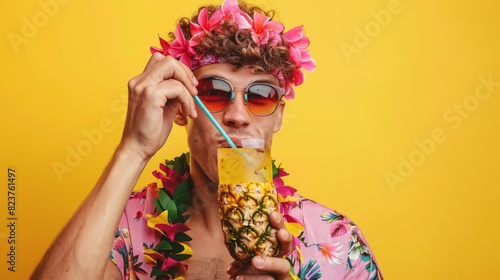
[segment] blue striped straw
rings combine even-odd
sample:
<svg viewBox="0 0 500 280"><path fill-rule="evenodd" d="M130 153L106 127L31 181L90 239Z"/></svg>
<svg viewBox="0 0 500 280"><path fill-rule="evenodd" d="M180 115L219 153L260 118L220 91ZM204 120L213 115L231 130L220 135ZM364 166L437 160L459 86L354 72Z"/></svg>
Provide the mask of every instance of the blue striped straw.
<svg viewBox="0 0 500 280"><path fill-rule="evenodd" d="M200 106L200 107L206 115L214 125L223 137L228 143L232 148L237 148L236 146L226 133L222 128L217 122L213 116L208 110L203 103L196 94L194 97L195 102Z"/></svg>

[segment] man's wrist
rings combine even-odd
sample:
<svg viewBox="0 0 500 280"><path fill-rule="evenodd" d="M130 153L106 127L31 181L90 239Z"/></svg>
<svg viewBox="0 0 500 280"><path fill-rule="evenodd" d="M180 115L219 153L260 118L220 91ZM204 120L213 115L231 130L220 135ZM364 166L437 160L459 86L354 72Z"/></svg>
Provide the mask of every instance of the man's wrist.
<svg viewBox="0 0 500 280"><path fill-rule="evenodd" d="M115 154L125 157L129 160L131 160L138 163L147 164L152 157L154 155L150 155L143 151L142 146L141 148L139 144L130 143L125 141L122 141L118 146L115 151Z"/></svg>
<svg viewBox="0 0 500 280"><path fill-rule="evenodd" d="M115 151L114 157L115 157L117 161L122 159L131 164L139 166L141 169L144 168L151 158L152 157L145 154L145 153L136 148L134 148L130 145L126 145L122 143L120 143L120 144Z"/></svg>

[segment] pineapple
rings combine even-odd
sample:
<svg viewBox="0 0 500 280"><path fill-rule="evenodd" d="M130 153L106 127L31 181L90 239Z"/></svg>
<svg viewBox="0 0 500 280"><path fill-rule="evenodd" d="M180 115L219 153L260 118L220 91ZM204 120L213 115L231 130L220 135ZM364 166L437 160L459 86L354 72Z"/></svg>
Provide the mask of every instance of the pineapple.
<svg viewBox="0 0 500 280"><path fill-rule="evenodd" d="M240 148L236 150L228 148L219 148L219 187L218 192L219 212L226 245L233 258L248 263L254 255L267 256L276 256L279 251L279 244L277 238L277 229L271 225L269 218L270 212L278 210L278 206L275 187L272 182L272 168L269 150Z"/></svg>

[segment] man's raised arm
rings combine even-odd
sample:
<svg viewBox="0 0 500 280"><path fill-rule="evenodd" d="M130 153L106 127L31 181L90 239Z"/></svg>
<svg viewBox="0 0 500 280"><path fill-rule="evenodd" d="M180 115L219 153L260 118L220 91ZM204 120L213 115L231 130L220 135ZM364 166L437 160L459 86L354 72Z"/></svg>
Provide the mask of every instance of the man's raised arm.
<svg viewBox="0 0 500 280"><path fill-rule="evenodd" d="M115 232L129 197L140 175L150 158L163 146L171 131L175 114L181 113L187 116L196 117L196 110L192 96L197 93L195 86L197 82L191 70L174 58L155 53L148 63L144 72L129 82L129 100L127 116L121 141L111 160L95 186L56 238L33 273L30 279L103 279L106 272L110 252Z"/></svg>

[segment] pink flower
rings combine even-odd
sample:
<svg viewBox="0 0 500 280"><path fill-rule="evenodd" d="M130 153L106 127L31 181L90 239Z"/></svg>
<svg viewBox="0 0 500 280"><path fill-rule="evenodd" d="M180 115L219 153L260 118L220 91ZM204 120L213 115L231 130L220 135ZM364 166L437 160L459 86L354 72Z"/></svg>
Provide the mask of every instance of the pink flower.
<svg viewBox="0 0 500 280"><path fill-rule="evenodd" d="M178 265L179 262L176 260L172 258L165 258L160 269L160 270L165 271L170 268L175 266Z"/></svg>
<svg viewBox="0 0 500 280"><path fill-rule="evenodd" d="M121 239L118 239L115 243L114 241L113 248L117 250L121 250L121 249L125 248L125 244L124 240L120 238Z"/></svg>
<svg viewBox="0 0 500 280"><path fill-rule="evenodd" d="M284 35L285 39L290 45L290 57L293 62L297 65L297 68L303 68L310 72L314 70L316 66L315 62L310 56L309 50L306 50L310 43L308 37L303 34L303 26L298 26L287 31ZM295 85L300 85L300 83L296 83Z"/></svg>
<svg viewBox="0 0 500 280"><path fill-rule="evenodd" d="M215 12L220 12L222 15L222 20L226 20L230 19L231 20L235 20L235 16L240 20L242 19L238 16L241 14L247 14L243 12L242 12L238 5L238 1L236 0L225 0L222 4L220 9ZM242 24L246 24L243 21Z"/></svg>
<svg viewBox="0 0 500 280"><path fill-rule="evenodd" d="M162 262L162 266L160 268L161 271L165 272L170 268L176 266L180 264L179 261L176 260L170 257L166 257L162 254L158 252L153 249L145 249L143 253L144 255L145 261L148 263L152 263L157 264L159 260L160 261ZM171 279L173 278L169 278L167 279Z"/></svg>
<svg viewBox="0 0 500 280"><path fill-rule="evenodd" d="M295 70L293 72L293 77L286 83L285 87L286 93L285 98L289 99L293 98L295 94L290 82L297 86L303 83L305 76L301 69L302 68L310 72L316 68L316 64L314 60L310 57L310 53L307 48L310 43L308 37L303 34L303 26L298 26L287 31L284 35L285 39L289 44L290 58L296 66Z"/></svg>
<svg viewBox="0 0 500 280"><path fill-rule="evenodd" d="M169 239L173 241L176 234L182 232L188 231L190 228L183 223L175 223L173 224L168 221L168 210L166 210L155 217L150 214L146 214L147 219L148 217L147 223L148 227L156 230Z"/></svg>
<svg viewBox="0 0 500 280"><path fill-rule="evenodd" d="M343 248L343 245L340 245L340 242L337 242L333 243L321 243L317 245L319 249L323 256L327 259L330 264L334 265L338 265L342 264L342 261L341 256L345 254L345 252L343 252L339 251Z"/></svg>
<svg viewBox="0 0 500 280"><path fill-rule="evenodd" d="M170 240L174 240L174 238L177 233L184 232L189 230L189 227L187 226L183 223L176 223L174 224L157 224L156 227L162 231L164 235L170 239Z"/></svg>
<svg viewBox="0 0 500 280"><path fill-rule="evenodd" d="M281 43L281 37L278 35L284 31L284 27L280 22L272 21L270 17L261 14L256 12L253 17L253 20L250 19L249 23L251 23L251 28L252 38L254 42L260 45L266 45L271 39L271 44L276 45Z"/></svg>
<svg viewBox="0 0 500 280"><path fill-rule="evenodd" d="M171 49L169 50L169 54L177 59L186 65L190 68L191 68L191 61L190 57L194 55L195 53L194 49L189 45L189 41L186 40L181 28L178 24L175 31L174 30L175 39L171 44Z"/></svg>
<svg viewBox="0 0 500 280"><path fill-rule="evenodd" d="M150 48L150 50L152 54L156 52L158 52L166 56L167 55L169 54L168 51L171 47L170 43L169 43L160 37L159 38L161 48L154 47L154 46Z"/></svg>
<svg viewBox="0 0 500 280"><path fill-rule="evenodd" d="M194 49L190 46L189 41L186 40L181 28L178 24L174 32L175 40L169 43L160 37L160 44L162 48L151 47L151 53L160 52L164 55L170 55L177 59L186 65L191 69L191 58L195 53Z"/></svg>
<svg viewBox="0 0 500 280"><path fill-rule="evenodd" d="M162 265L159 269L165 273L169 268L181 265L185 270L189 267L185 264L181 263L174 258L170 256L166 256L154 250L149 248L144 250L145 261L149 263L153 263L158 264L158 260L162 261ZM181 252L174 254L177 255L188 255L192 256L193 252L191 248L187 245L183 243L177 243L183 247ZM169 274L164 276L168 277L164 279L172 279ZM185 279L179 277L177 279Z"/></svg>
<svg viewBox="0 0 500 280"><path fill-rule="evenodd" d="M173 170L169 168L164 164L160 164L160 170L164 172L154 171L152 172L153 176L160 180L161 184L160 188L161 187L163 187L169 194L173 195L174 190L179 184L187 179L188 175L189 174L185 174L182 176L180 176L177 171Z"/></svg>
<svg viewBox="0 0 500 280"><path fill-rule="evenodd" d="M198 24L190 22L190 30L192 37L189 42L190 46L193 47L199 44L205 38L205 34L218 27L219 24L223 17L224 16L220 10L218 10L212 14L210 18L208 18L208 12L207 8L203 8L200 12L198 16ZM202 54L198 54L198 56L202 56Z"/></svg>
<svg viewBox="0 0 500 280"><path fill-rule="evenodd" d="M285 84L285 93L284 98L288 100L293 99L295 96L295 91L293 87L292 87L290 82L288 80Z"/></svg>
<svg viewBox="0 0 500 280"><path fill-rule="evenodd" d="M350 221L347 217L343 216L342 219L334 221L331 225L330 227L330 231L331 237L341 236L345 234L350 231L349 230Z"/></svg>
<svg viewBox="0 0 500 280"><path fill-rule="evenodd" d="M282 205L290 207L292 207L296 206L299 199L296 195L297 190L289 186L285 186L284 181L280 178L289 174L284 171L280 169L278 171L278 176L276 176L273 180L277 193L278 202ZM287 207L280 207L280 210L284 215Z"/></svg>

